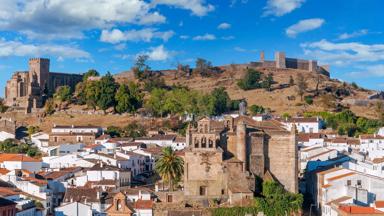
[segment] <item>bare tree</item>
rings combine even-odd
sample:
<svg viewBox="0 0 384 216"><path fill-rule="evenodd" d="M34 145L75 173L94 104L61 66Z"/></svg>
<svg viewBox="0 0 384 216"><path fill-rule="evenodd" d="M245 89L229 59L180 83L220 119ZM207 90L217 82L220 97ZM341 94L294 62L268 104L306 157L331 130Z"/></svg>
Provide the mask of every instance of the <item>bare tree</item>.
<svg viewBox="0 0 384 216"><path fill-rule="evenodd" d="M301 98L301 102L303 99L303 97L305 93L307 90L308 86L307 81L304 76L300 73L297 77L297 82L296 80L297 86L297 93Z"/></svg>

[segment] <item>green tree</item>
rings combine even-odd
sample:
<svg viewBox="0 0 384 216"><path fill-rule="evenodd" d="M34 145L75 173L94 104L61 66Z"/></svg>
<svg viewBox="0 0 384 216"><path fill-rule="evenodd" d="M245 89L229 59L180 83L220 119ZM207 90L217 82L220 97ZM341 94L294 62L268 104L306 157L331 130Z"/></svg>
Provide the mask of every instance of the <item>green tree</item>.
<svg viewBox="0 0 384 216"><path fill-rule="evenodd" d="M66 86L62 86L58 87L54 95L55 98L62 102L69 102L72 98L72 92L70 86L64 85Z"/></svg>
<svg viewBox="0 0 384 216"><path fill-rule="evenodd" d="M135 122L133 122L124 127L122 131L123 131L122 135L125 137L126 137L136 138L146 136L146 131L143 125L139 124Z"/></svg>
<svg viewBox="0 0 384 216"><path fill-rule="evenodd" d="M100 96L100 81L89 81L85 83L84 93L85 101L88 107L94 108L95 109L97 105L98 100Z"/></svg>
<svg viewBox="0 0 384 216"><path fill-rule="evenodd" d="M290 86L294 86L295 84L295 82L292 76L290 76L289 79L289 84Z"/></svg>
<svg viewBox="0 0 384 216"><path fill-rule="evenodd" d="M146 107L151 110L152 113L157 116L163 117L164 113L165 115L167 111L165 104L166 104L166 99L165 95L167 94L167 90L163 89L159 89L155 88L157 89L152 90L149 98L146 103Z"/></svg>
<svg viewBox="0 0 384 216"><path fill-rule="evenodd" d="M243 79L239 80L237 84L241 89L246 90L254 89L262 87L261 86L260 82L261 78L261 74L260 72L255 70L256 69L249 68L251 69L247 69L246 73Z"/></svg>
<svg viewBox="0 0 384 216"><path fill-rule="evenodd" d="M297 94L301 97L301 101L303 101L303 96L307 90L308 86L307 82L304 76L300 73L297 77Z"/></svg>
<svg viewBox="0 0 384 216"><path fill-rule="evenodd" d="M83 75L83 82L86 82L87 81L89 77L98 77L100 75L98 71L94 69L91 69L89 70L85 73Z"/></svg>
<svg viewBox="0 0 384 216"><path fill-rule="evenodd" d="M255 105L250 106L249 109L252 115L263 114L265 112L265 108L261 106L257 105L253 104Z"/></svg>
<svg viewBox="0 0 384 216"><path fill-rule="evenodd" d="M101 78L100 82L99 83L99 87L100 93L99 91L99 96L97 99L97 105L100 109L105 110L115 105L115 101L116 85L115 81L112 75L108 72L107 73L107 74Z"/></svg>
<svg viewBox="0 0 384 216"><path fill-rule="evenodd" d="M169 190L173 190L174 186L180 181L184 171L184 162L182 158L176 155L176 154L172 149L171 147L166 147L165 149L164 147L160 158L156 161L155 168L156 172L157 172L164 182L169 184Z"/></svg>
<svg viewBox="0 0 384 216"><path fill-rule="evenodd" d="M130 99L129 101L130 96L129 89L127 85L121 84L123 85L120 85L116 93L115 97L116 103L115 110L119 113L129 112L131 108Z"/></svg>
<svg viewBox="0 0 384 216"><path fill-rule="evenodd" d="M55 111L55 104L53 99L51 98L50 98L45 102L44 109L44 113L47 115L52 115Z"/></svg>
<svg viewBox="0 0 384 216"><path fill-rule="evenodd" d="M195 72L199 74L203 77L209 76L211 71L212 66L211 62L205 59L201 58L197 58L196 61L196 65L194 71Z"/></svg>
<svg viewBox="0 0 384 216"><path fill-rule="evenodd" d="M134 74L136 78L141 80L145 78L145 74L147 74L151 69L146 63L149 58L149 56L147 55L139 55L136 59L133 69Z"/></svg>
<svg viewBox="0 0 384 216"><path fill-rule="evenodd" d="M40 131L40 130L39 126L32 126L32 125L28 127L27 132L29 136L30 138L31 136L32 135Z"/></svg>
<svg viewBox="0 0 384 216"><path fill-rule="evenodd" d="M214 115L219 115L227 111L228 111L229 106L230 108L231 101L227 92L226 92L224 87L218 87L220 88L215 88L211 94L214 99Z"/></svg>
<svg viewBox="0 0 384 216"><path fill-rule="evenodd" d="M114 126L109 126L105 132L105 134L107 134L111 136L112 137L121 137L122 132L123 133L121 128Z"/></svg>
<svg viewBox="0 0 384 216"><path fill-rule="evenodd" d="M271 91L272 84L274 83L273 76L272 72L271 74L270 72L265 78L264 76L264 80L262 82L262 87L268 91Z"/></svg>
<svg viewBox="0 0 384 216"><path fill-rule="evenodd" d="M304 101L309 105L313 104L313 97L308 95L309 96L305 96L304 99Z"/></svg>
<svg viewBox="0 0 384 216"><path fill-rule="evenodd" d="M0 98L0 113L3 113L7 111L8 109L9 108L5 105L4 100L3 98Z"/></svg>

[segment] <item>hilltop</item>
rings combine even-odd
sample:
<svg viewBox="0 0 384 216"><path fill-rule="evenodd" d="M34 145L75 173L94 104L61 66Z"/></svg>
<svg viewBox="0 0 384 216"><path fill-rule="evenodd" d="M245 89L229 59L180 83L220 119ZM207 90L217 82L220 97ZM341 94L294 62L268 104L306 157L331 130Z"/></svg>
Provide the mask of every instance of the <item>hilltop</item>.
<svg viewBox="0 0 384 216"><path fill-rule="evenodd" d="M247 67L251 66L247 64L240 64L234 65L219 66L222 72L214 74L208 77L203 77L198 74L193 74L188 76L175 70L169 70L159 71L166 84L170 86L175 85L179 85L186 86L190 89L201 91L205 93L210 92L214 89L221 86L225 88L232 100L246 99L249 106L254 104L263 106L272 110L274 114L280 114L287 113L291 115L299 115L307 111L327 111L330 109L325 107L321 100L321 95L334 93L339 90L344 89L350 95L341 95L337 96L337 103L349 108L358 115L369 118L377 118L373 107L376 101L367 99L369 96L375 93L375 91L365 89L346 83L340 81L321 74L304 70L294 69L285 69L266 67L256 67L255 69L265 75L271 73L275 82L272 86L273 91L268 91L264 89L243 90L237 86L237 81L245 76ZM291 76L296 81L299 74L303 75L308 85L307 91L305 95L313 95L316 89L317 81L320 80L318 87L319 95L314 97L312 106L304 103L297 94L297 85L289 86L289 80ZM138 82L131 71L126 71L119 74L115 75L115 79L119 82L123 83L129 81L133 81Z"/></svg>
<svg viewBox="0 0 384 216"><path fill-rule="evenodd" d="M376 92L364 89L356 86L333 79L321 74L298 69L284 69L272 67L254 67L254 69L262 73L262 77L270 73L273 77L274 82L271 92L261 88L245 91L238 87L237 82L244 77L250 64L239 64L237 65L229 65L217 67L220 72L214 73L207 77L202 77L200 74L192 72L188 77L186 73L175 70L165 70L156 72L159 78L163 78L167 86L179 85L188 87L190 89L208 93L218 87L224 87L232 100L246 99L248 106L255 104L271 110L272 114L281 115L286 113L292 116L300 115L309 111L333 111L323 103L321 95L330 94L337 96L336 103L343 107L347 107L357 115L369 118L377 118L374 108L376 101L367 98ZM42 130L46 131L55 124L94 125L99 125L105 127L116 125L122 126L134 121L138 121L149 126L162 125L160 120L143 119L137 116L129 114L111 114L105 115L101 112L88 111L85 105L81 106L72 104L65 111L57 112L53 115L42 118L40 114L26 114L22 112L9 112L1 115L9 117L28 125L39 125ZM291 76L296 83L299 74L303 75L308 85L305 95L313 95L313 104L310 105L300 99L297 93L297 85L290 86L289 81ZM134 73L130 71L125 71L113 76L118 83L126 83L132 81L138 83L142 82L135 78ZM319 79L318 92L318 96L315 95L316 86ZM341 94L336 95L336 92L341 92Z"/></svg>

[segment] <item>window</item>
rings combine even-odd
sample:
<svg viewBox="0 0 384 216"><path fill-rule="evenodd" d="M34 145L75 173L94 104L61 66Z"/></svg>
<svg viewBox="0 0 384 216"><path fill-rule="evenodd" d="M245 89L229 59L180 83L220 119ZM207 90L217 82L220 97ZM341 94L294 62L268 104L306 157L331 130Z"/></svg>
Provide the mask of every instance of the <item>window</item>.
<svg viewBox="0 0 384 216"><path fill-rule="evenodd" d="M213 141L211 140L209 140L209 148L213 148Z"/></svg>
<svg viewBox="0 0 384 216"><path fill-rule="evenodd" d="M351 184L351 180L347 180L347 186L350 186Z"/></svg>
<svg viewBox="0 0 384 216"><path fill-rule="evenodd" d="M360 186L361 186L361 180L357 180L357 185Z"/></svg>
<svg viewBox="0 0 384 216"><path fill-rule="evenodd" d="M207 147L206 143L207 145L206 140L206 139L204 136L201 140L201 146L202 148L206 148Z"/></svg>
<svg viewBox="0 0 384 216"><path fill-rule="evenodd" d="M167 195L167 202L171 203L172 201L173 203L173 196L171 195Z"/></svg>
<svg viewBox="0 0 384 216"><path fill-rule="evenodd" d="M200 196L206 196L207 188L206 186L200 186Z"/></svg>

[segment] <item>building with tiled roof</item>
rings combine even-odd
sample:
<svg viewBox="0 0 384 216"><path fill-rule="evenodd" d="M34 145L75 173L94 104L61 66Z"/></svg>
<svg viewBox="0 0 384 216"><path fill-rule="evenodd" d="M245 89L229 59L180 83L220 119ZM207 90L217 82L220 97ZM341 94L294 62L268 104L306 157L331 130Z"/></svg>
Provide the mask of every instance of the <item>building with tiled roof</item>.
<svg viewBox="0 0 384 216"><path fill-rule="evenodd" d="M378 213L375 208L369 208L365 207L374 205L376 200L384 200L384 179L382 178L343 168L336 168L317 173L317 195L314 200L324 216L339 215L359 215L359 211L362 210L361 214Z"/></svg>
<svg viewBox="0 0 384 216"><path fill-rule="evenodd" d="M22 169L27 170L31 172L39 172L42 167L42 161L22 154L8 154L2 153L4 154L0 154L0 167L11 171L14 170L20 170Z"/></svg>

